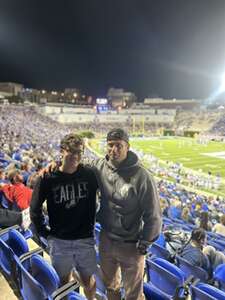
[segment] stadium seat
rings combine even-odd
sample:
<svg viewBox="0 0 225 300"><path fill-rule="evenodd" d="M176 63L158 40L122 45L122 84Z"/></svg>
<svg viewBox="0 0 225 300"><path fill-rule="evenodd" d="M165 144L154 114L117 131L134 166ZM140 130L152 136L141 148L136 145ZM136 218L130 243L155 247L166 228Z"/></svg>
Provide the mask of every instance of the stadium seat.
<svg viewBox="0 0 225 300"><path fill-rule="evenodd" d="M178 267L171 263L163 259L158 258L153 261L149 259L146 260L147 274L147 278L148 282L145 286L145 293L148 293L148 295L155 295L156 298L151 299L171 299L175 295L177 287L181 287L184 285L185 277L182 271Z"/></svg>
<svg viewBox="0 0 225 300"><path fill-rule="evenodd" d="M225 245L221 245L217 240L209 240L207 243L208 245L213 246L216 250L220 251L224 251L225 247Z"/></svg>
<svg viewBox="0 0 225 300"><path fill-rule="evenodd" d="M26 240L33 237L33 233L32 233L31 229L23 230L22 229L19 225L15 225L2 229L0 229L0 238L4 240L8 235L9 230L11 229L15 229L21 233Z"/></svg>
<svg viewBox="0 0 225 300"><path fill-rule="evenodd" d="M224 292L225 290L225 263L223 264L222 264L218 266L217 267L213 273L213 278L218 284L219 288L223 290Z"/></svg>
<svg viewBox="0 0 225 300"><path fill-rule="evenodd" d="M198 286L192 286L191 289L191 299L194 300L224 300L225 298L225 293L216 288L212 286L207 284L200 283L196 285Z"/></svg>
<svg viewBox="0 0 225 300"><path fill-rule="evenodd" d="M155 257L162 258L168 260L170 259L170 255L171 256L169 251L163 247L155 243L153 243L149 249L148 253L149 252L152 255L157 256Z"/></svg>
<svg viewBox="0 0 225 300"><path fill-rule="evenodd" d="M8 232L3 235L0 236L0 266L7 276L12 277L16 282L16 272L15 257L16 257L20 258L28 253L40 252L43 250L39 248L29 252L29 248L26 240L22 235L22 234L15 229L10 229Z"/></svg>
<svg viewBox="0 0 225 300"><path fill-rule="evenodd" d="M28 255L20 260L16 258L18 268L19 280L20 285L19 285L21 296L22 294L22 299L27 300L42 300L63 299L55 297L62 291L58 291L60 282L58 275L53 267L39 255L34 254L32 255ZM75 289L80 285L73 283L70 284L74 287L72 288ZM24 263L29 259L29 265ZM28 265L30 266L29 268L25 267ZM71 292L71 289L68 291Z"/></svg>
<svg viewBox="0 0 225 300"><path fill-rule="evenodd" d="M161 246L161 247L165 247L166 242L165 239L163 232L162 234L161 232L158 238L154 243L155 244L157 244Z"/></svg>
<svg viewBox="0 0 225 300"><path fill-rule="evenodd" d="M187 261L181 257L177 255L176 258L177 264L180 269L185 273L185 278L187 278L191 275L193 275L196 279L200 279L202 282L206 282L209 278L209 276L207 272L204 269L197 266L194 266Z"/></svg>
<svg viewBox="0 0 225 300"><path fill-rule="evenodd" d="M22 296L24 300L32 299L33 300L56 300L63 299L66 295L68 300L85 300L86 298L78 293L73 291L79 287L79 283L75 282L69 283L59 288L60 282L58 275L55 270L44 258L36 254L28 255L24 257L19 261L17 260L18 267L19 271L20 283L20 291ZM100 287L98 280L97 283L97 289L96 294L103 300L107 299L103 292L99 289ZM30 262L27 264L27 260ZM29 265L29 268L26 266Z"/></svg>

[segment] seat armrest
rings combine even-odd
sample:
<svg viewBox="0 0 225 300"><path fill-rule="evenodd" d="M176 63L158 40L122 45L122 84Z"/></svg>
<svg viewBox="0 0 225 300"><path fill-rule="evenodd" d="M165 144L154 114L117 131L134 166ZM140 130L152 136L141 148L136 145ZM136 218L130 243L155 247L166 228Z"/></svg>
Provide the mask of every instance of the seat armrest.
<svg viewBox="0 0 225 300"><path fill-rule="evenodd" d="M42 248L40 247L37 248L26 253L20 256L20 258L19 258L21 263L22 263L26 260L30 258L33 254L41 254L39 255L43 256L43 252L44 252Z"/></svg>
<svg viewBox="0 0 225 300"><path fill-rule="evenodd" d="M52 296L52 300L59 300L64 298L62 297L65 297L69 293L73 291L80 286L79 282L75 280L73 281L72 281L64 285L55 291L53 292Z"/></svg>
<svg viewBox="0 0 225 300"><path fill-rule="evenodd" d="M4 229L1 229L0 232L0 236L6 233L7 233L12 229L16 229L16 230L20 229L20 226L18 225L15 225L8 227Z"/></svg>

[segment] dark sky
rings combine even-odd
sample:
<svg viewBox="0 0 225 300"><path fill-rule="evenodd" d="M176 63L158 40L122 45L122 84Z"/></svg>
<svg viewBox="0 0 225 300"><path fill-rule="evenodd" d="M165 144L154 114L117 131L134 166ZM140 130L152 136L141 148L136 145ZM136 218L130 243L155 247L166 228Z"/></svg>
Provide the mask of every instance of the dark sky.
<svg viewBox="0 0 225 300"><path fill-rule="evenodd" d="M120 87L133 92L140 98L147 96L160 96L166 98L207 98L218 85L219 77L225 70L225 0L59 0L0 0L0 81L10 81L23 83L27 87L51 89L63 89L67 87L79 88L89 94L103 96L109 87Z"/></svg>

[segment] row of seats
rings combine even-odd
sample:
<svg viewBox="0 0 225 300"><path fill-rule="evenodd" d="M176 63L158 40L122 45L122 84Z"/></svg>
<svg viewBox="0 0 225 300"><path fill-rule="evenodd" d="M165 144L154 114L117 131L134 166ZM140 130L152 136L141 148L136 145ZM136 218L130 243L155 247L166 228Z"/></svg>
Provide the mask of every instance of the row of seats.
<svg viewBox="0 0 225 300"><path fill-rule="evenodd" d="M69 300L82 300L86 299L84 296L74 291L79 285L77 282L73 281L61 287L59 277L55 270L43 257L43 249L39 247L39 248L29 251L28 243L24 236L15 228L7 228L9 229L0 231L0 267L7 278L12 278L13 282L16 286L24 300L53 300L53 299L57 300L62 299L66 294ZM101 296L101 299L106 299L103 293L98 289L97 293ZM100 286L99 280L97 281Z"/></svg>
<svg viewBox="0 0 225 300"><path fill-rule="evenodd" d="M42 247L30 252L26 239L17 229L12 228L0 231L0 264L1 268L6 275L13 278L19 289L23 299L46 299L47 294L49 299L55 299L54 296L61 297L57 293L69 294L70 299L85 299L83 296L70 290L77 287L77 283L74 282L58 291L59 285L59 281L58 276L53 267L42 257L43 253ZM144 291L146 295L147 299L158 299L158 294L165 298L160 299L171 299L176 291L178 287L182 287L181 291L186 292L185 282L188 278L188 275L194 275L194 278L198 278L202 282L194 286L190 285L191 293L199 290L203 283L207 281L206 272L200 268L194 267L181 258L177 257L177 267L164 259L170 259L170 252L164 248L163 234L157 240L150 248L151 257L146 261L147 279ZM221 289L225 288L223 269L218 272L222 276L214 279L217 279ZM98 245L101 226L97 223L95 228L96 238L96 245ZM101 280L97 280L97 286L102 288L98 291L104 300L105 290L100 281ZM209 286L208 289L212 288L214 295L217 291L216 287ZM35 291L39 298L35 298L31 293ZM218 298L222 292L223 297L224 292L220 291ZM219 281L221 277L224 281ZM42 294L45 298L41 298Z"/></svg>
<svg viewBox="0 0 225 300"><path fill-rule="evenodd" d="M154 299L158 300L169 299L186 299L189 293L192 300L209 300L216 299L220 300L225 299L225 292L222 291L208 284L200 282L195 280L193 276L188 277L183 270L171 263L161 258L157 258L153 259L146 259L147 277L147 283L144 283L144 292L147 299Z"/></svg>

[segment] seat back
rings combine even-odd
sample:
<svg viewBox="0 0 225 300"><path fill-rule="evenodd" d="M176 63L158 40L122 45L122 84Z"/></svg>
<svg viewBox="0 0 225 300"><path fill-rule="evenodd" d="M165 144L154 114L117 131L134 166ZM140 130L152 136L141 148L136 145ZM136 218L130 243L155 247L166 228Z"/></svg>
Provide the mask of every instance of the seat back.
<svg viewBox="0 0 225 300"><path fill-rule="evenodd" d="M176 256L177 263L179 268L185 273L185 278L187 278L191 275L193 275L196 279L200 279L201 281L206 282L207 281L209 276L207 272L204 269L197 266L194 266L187 261L181 257L180 256Z"/></svg>
<svg viewBox="0 0 225 300"><path fill-rule="evenodd" d="M154 243L153 243L150 248L149 250L151 254L155 255L156 257L161 258L168 260L170 257L170 252L166 249L158 244Z"/></svg>
<svg viewBox="0 0 225 300"><path fill-rule="evenodd" d="M19 289L20 287L20 292L22 296L23 300L45 300L47 299L47 295L44 289L40 283L36 280L22 264L18 258L17 257L15 258L18 270L18 277L20 284Z"/></svg>
<svg viewBox="0 0 225 300"><path fill-rule="evenodd" d="M13 256L14 254L11 248L1 239L0 240L0 265L3 270L6 274L6 275L11 276L13 271Z"/></svg>
<svg viewBox="0 0 225 300"><path fill-rule="evenodd" d="M182 272L179 272L178 268L174 265L162 259L154 259L156 260L152 261L149 259L146 260L148 276L148 281L156 288L160 291L162 291L167 294L173 296L177 287L183 285L184 281L184 276Z"/></svg>
<svg viewBox="0 0 225 300"><path fill-rule="evenodd" d="M220 251L224 251L225 247L225 245L223 245L216 240L210 240L206 243L209 245L213 246L216 250Z"/></svg>
<svg viewBox="0 0 225 300"><path fill-rule="evenodd" d="M29 248L26 240L22 234L18 231L15 229L10 229L8 236L8 241L6 241L6 242L13 251L18 257L25 253L27 253L29 250Z"/></svg>
<svg viewBox="0 0 225 300"><path fill-rule="evenodd" d="M30 258L31 273L35 280L43 287L46 294L50 295L58 288L60 284L60 280L58 275L53 267L42 257L39 255L35 254Z"/></svg>
<svg viewBox="0 0 225 300"><path fill-rule="evenodd" d="M165 239L163 232L162 234L161 232L158 238L154 243L155 244L157 244L162 247L165 247L166 242Z"/></svg>
<svg viewBox="0 0 225 300"><path fill-rule="evenodd" d="M7 276L11 276L14 277L16 276L15 261L15 256L19 257L23 254L27 253L29 250L27 242L23 236L15 229L10 229L9 231L1 236L0 237L0 265Z"/></svg>
<svg viewBox="0 0 225 300"><path fill-rule="evenodd" d="M192 296L192 300L213 300L211 299L218 300L224 300L225 298L225 293L214 287L207 284L200 283L196 286L192 286L191 289Z"/></svg>
<svg viewBox="0 0 225 300"><path fill-rule="evenodd" d="M223 264L222 264L218 266L217 267L214 272L213 275L214 280L216 280L219 284L219 288L223 290L224 292L225 290L225 263Z"/></svg>

